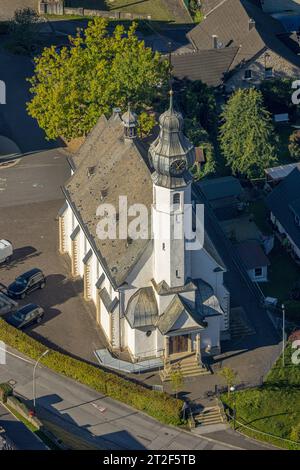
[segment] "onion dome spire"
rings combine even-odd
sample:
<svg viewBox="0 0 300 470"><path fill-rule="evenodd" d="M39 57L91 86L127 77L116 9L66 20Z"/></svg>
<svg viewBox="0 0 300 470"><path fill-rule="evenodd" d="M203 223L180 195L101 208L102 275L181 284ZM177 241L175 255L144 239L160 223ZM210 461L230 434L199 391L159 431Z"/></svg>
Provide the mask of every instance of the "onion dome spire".
<svg viewBox="0 0 300 470"><path fill-rule="evenodd" d="M155 184L172 188L186 185L191 178L188 168L192 166L195 161L195 150L193 145L183 133L183 127L184 121L181 113L175 111L173 100L173 91L170 89L169 107L159 118L160 131L159 135L149 148L149 158L155 170L153 177Z"/></svg>

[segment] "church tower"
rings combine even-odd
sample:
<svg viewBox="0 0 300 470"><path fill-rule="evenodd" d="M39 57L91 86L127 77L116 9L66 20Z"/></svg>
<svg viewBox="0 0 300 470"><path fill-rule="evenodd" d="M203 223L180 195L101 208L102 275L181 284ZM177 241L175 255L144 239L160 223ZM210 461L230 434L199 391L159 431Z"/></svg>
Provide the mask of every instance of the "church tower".
<svg viewBox="0 0 300 470"><path fill-rule="evenodd" d="M171 90L169 109L160 116L159 121L160 129L159 136L151 145L149 151L149 157L155 171L152 176L153 182L153 205L152 218L154 241L154 280L158 283L164 280L171 287L183 286L190 275L190 253L185 249L184 220L187 216L186 204L191 205L191 183L192 179L189 169L195 161L195 154L194 145L183 135L183 116L173 108L173 94Z"/></svg>

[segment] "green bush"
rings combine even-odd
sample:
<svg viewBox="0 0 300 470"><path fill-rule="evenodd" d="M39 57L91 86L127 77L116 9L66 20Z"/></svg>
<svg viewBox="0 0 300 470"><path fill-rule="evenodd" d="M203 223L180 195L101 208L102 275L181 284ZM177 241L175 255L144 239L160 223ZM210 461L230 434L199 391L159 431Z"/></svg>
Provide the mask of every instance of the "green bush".
<svg viewBox="0 0 300 470"><path fill-rule="evenodd" d="M0 385L0 401L6 403L7 399L7 397L12 395L13 390L9 383L3 383L1 384Z"/></svg>
<svg viewBox="0 0 300 470"><path fill-rule="evenodd" d="M148 414L158 420L167 424L177 425L184 424L181 417L182 401L174 398L165 393L151 390L102 369L53 350L51 350L41 361L44 365L53 370L112 398L135 408ZM7 344L35 360L45 351L45 346L24 333L8 324L2 319L0 319L0 339Z"/></svg>

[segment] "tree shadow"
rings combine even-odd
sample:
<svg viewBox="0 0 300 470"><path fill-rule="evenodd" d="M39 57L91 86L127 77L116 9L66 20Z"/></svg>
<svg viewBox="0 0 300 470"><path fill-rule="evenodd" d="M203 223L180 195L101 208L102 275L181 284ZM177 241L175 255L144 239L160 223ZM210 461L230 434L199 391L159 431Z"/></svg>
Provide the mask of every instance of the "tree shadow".
<svg viewBox="0 0 300 470"><path fill-rule="evenodd" d="M90 445L103 450L144 450L145 446L140 442L128 431L124 429L109 433L103 433L101 429L98 436L92 431L102 425L105 430L105 424L114 421L123 420L130 416L138 414L137 410L110 420L104 420L100 418L106 410L105 406L101 404L101 410L92 404L99 401L102 397L98 397L90 401L85 401L81 403L63 408L59 406L64 400L57 394L51 394L37 398L37 414L41 421L50 422L61 429L66 431L76 437L85 441ZM67 411L71 412L74 411L78 417L78 422ZM28 404L32 406L32 400L27 400ZM82 414L80 414L80 407L85 406L82 410ZM90 410L86 410L88 405L92 406ZM86 423L80 425L80 421Z"/></svg>

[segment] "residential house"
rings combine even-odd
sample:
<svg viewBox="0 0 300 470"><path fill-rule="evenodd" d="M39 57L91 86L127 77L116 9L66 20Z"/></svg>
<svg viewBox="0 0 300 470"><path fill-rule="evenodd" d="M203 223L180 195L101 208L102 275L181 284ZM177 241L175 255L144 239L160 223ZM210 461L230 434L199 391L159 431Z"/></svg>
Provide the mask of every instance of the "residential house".
<svg viewBox="0 0 300 470"><path fill-rule="evenodd" d="M295 255L297 259L300 259L300 197L299 193L300 183L300 171L299 167L297 167L277 185L266 199L266 203L271 213L270 216L272 222L277 230L282 241Z"/></svg>
<svg viewBox="0 0 300 470"><path fill-rule="evenodd" d="M268 266L271 264L263 249L259 241L255 240L247 240L237 244L237 250L239 255L241 259L244 264L248 274L251 280L255 282L268 282Z"/></svg>
<svg viewBox="0 0 300 470"><path fill-rule="evenodd" d="M298 35L286 29L285 25L278 19L263 11L258 0L223 0L209 10L203 21L193 28L187 36L194 49L189 52L180 53L180 50L174 54L172 60L174 77L179 79L202 80L210 86L218 87L224 85L226 90L230 92L237 88L253 87L259 85L263 79L289 77L295 79L300 79L300 51Z"/></svg>

